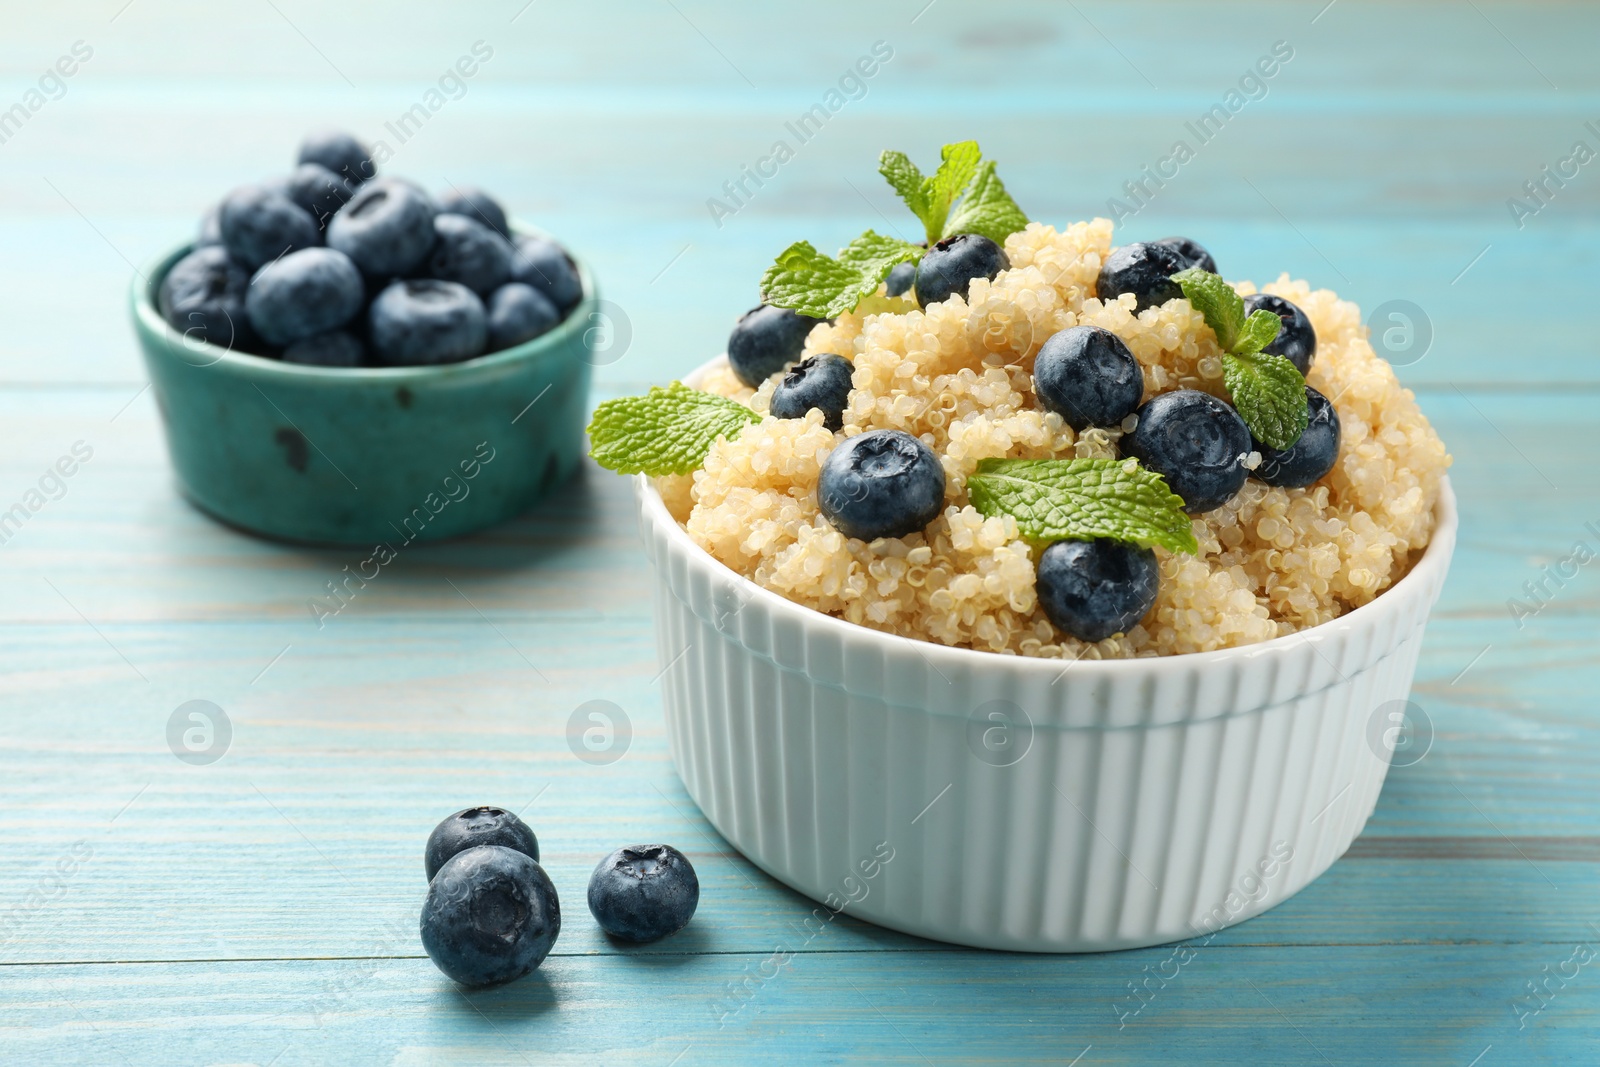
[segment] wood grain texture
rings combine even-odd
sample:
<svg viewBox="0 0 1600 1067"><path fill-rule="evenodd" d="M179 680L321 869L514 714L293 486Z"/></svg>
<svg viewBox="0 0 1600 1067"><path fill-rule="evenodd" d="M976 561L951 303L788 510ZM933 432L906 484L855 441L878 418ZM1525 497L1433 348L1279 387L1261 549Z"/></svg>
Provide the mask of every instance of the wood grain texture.
<svg viewBox="0 0 1600 1067"><path fill-rule="evenodd" d="M78 39L95 55L0 151L0 511L21 499L76 441L95 453L0 549L0 1060L38 1064L1002 1063L1593 1064L1600 974L1569 961L1600 941L1600 734L1595 730L1600 608L1595 564L1553 573L1578 542L1600 552L1600 388L1593 303L1600 181L1588 164L1518 226L1505 203L1581 138L1600 149L1600 75L1591 58L1600 12L1578 4L1096 4L812 3L803 17L725 3L642 0L606 5L202 4L195 0L77 0L9 12L0 48L0 112ZM564 238L594 266L630 333L619 359L599 369L597 400L679 375L716 352L772 253L801 236L824 246L909 222L872 172L886 145L929 161L942 141L978 136L1029 213L1057 223L1097 214L1279 39L1295 56L1123 229L1131 239L1190 232L1236 277L1303 276L1362 304L1412 300L1432 325L1432 348L1399 370L1450 446L1463 519L1454 570L1430 626L1413 697L1433 732L1426 757L1393 771L1365 833L1322 879L1268 914L1217 935L1172 977L1173 948L1059 958L963 952L840 917L808 943L799 925L813 906L743 861L701 819L670 767L655 682L658 667L628 485L591 467L536 512L473 539L408 549L321 627L307 605L363 554L277 546L218 526L177 498L123 305L134 268L191 232L196 214L230 187L281 170L304 129L334 121L375 138L478 39L495 54L388 167L432 186L473 181ZM460 994L420 954L421 843L439 816L479 801L525 808L567 909L557 952L534 977L499 991ZM686 849L705 886L696 922L667 943L627 950L601 937L582 907L587 872L606 850L649 837ZM705 205L878 39L895 57L734 216L717 226ZM192 698L224 707L234 730L227 756L207 767L179 763L165 740L169 715ZM568 716L591 698L623 708L634 734L619 762L590 766L568 748ZM1543 581L1538 612L1512 611Z"/></svg>

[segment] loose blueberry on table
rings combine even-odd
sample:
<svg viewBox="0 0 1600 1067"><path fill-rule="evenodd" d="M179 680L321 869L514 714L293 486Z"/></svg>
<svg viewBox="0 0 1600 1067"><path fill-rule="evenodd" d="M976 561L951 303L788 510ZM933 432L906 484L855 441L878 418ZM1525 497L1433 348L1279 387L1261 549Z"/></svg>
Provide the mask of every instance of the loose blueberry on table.
<svg viewBox="0 0 1600 1067"><path fill-rule="evenodd" d="M369 150L347 132L323 131L306 137L290 174L234 190L204 217L194 249L170 268L157 290L157 311L188 339L301 365L331 368L428 365L460 361L523 344L552 331L582 299L582 283L572 259L559 244L542 235L511 236L504 208L481 189L453 186L436 201L412 182L377 176Z"/></svg>
<svg viewBox="0 0 1600 1067"><path fill-rule="evenodd" d="M476 806L457 812L441 821L430 834L425 849L425 869L428 879L432 880L441 866L459 852L482 845L499 845L523 853L535 861L541 859L538 842L533 830L514 813L495 806Z"/></svg>
<svg viewBox="0 0 1600 1067"><path fill-rule="evenodd" d="M695 913L699 898L699 880L689 860L679 850L663 844L644 844L618 849L599 863L590 878L587 894L588 906L598 925L613 938L633 942L651 942L677 932L687 925Z"/></svg>
<svg viewBox="0 0 1600 1067"><path fill-rule="evenodd" d="M421 912L420 933L425 951L443 973L465 986L481 986L515 980L534 970L548 954L560 931L560 907L555 888L541 865L521 851L493 844L473 846L453 855L432 876Z"/></svg>

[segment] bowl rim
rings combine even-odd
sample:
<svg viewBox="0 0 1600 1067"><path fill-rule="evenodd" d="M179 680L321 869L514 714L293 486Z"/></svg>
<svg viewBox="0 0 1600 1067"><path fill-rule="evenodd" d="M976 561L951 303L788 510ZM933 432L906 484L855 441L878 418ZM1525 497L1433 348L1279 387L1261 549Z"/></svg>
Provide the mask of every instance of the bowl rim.
<svg viewBox="0 0 1600 1067"><path fill-rule="evenodd" d="M544 230L514 219L509 223L514 236L540 236L559 244L577 270L581 286L580 300L554 328L521 344L459 362L411 366L339 368L297 364L190 339L166 322L156 307L156 293L170 270L179 260L197 248L196 239L189 238L148 259L143 269L136 269L130 287L130 307L137 330L143 334L160 347L185 364L202 370L220 366L238 374L276 381L295 381L309 385L389 386L422 385L456 380L494 371L507 365L529 361L560 351L591 327L590 318L601 304L597 284L586 263Z"/></svg>
<svg viewBox="0 0 1600 1067"><path fill-rule="evenodd" d="M798 603L739 574L698 545L667 509L650 476L633 475L642 516L688 553L688 559L740 587L742 595L761 603L778 617L836 632L842 640L865 642L888 652L911 652L931 661L944 660L954 669L1006 665L1018 670L1059 675L1066 669L1103 675L1178 668L1202 669L1214 665L1271 656L1302 644L1316 645L1321 638L1371 624L1383 613L1419 591L1426 580L1435 581L1435 598L1446 577L1458 530L1457 502L1448 474L1442 475L1435 507L1435 525L1425 550L1407 572L1368 602L1326 623L1260 642L1209 651L1126 659L1066 659L1035 657L940 644L859 625ZM726 358L718 357L682 378L692 386Z"/></svg>

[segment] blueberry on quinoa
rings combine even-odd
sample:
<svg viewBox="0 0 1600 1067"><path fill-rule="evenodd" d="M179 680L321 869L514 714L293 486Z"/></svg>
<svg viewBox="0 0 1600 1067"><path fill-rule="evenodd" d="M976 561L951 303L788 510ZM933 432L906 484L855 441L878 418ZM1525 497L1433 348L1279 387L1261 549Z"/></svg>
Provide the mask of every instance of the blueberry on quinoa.
<svg viewBox="0 0 1600 1067"><path fill-rule="evenodd" d="M281 357L283 362L288 363L335 368L348 368L362 366L366 361L365 347L361 340L347 330L334 330L294 342L283 349Z"/></svg>
<svg viewBox="0 0 1600 1067"><path fill-rule="evenodd" d="M1279 451L1257 441L1252 442L1254 449L1261 454L1261 462L1251 475L1268 485L1287 488L1297 488L1311 485L1329 472L1337 462L1341 438L1341 423L1334 405L1320 392L1308 386L1306 390L1309 412L1309 423L1297 441L1287 449Z"/></svg>
<svg viewBox="0 0 1600 1067"><path fill-rule="evenodd" d="M776 387L770 401L770 414L785 419L802 418L812 407L823 411L825 428L837 432L842 426L842 418L852 386L853 363L843 357L832 354L819 354L807 358L789 370Z"/></svg>
<svg viewBox="0 0 1600 1067"><path fill-rule="evenodd" d="M431 279L394 281L375 298L369 310L368 329L375 362L381 365L423 365L456 362L475 357L484 351L488 333L483 304L469 288L454 282Z"/></svg>
<svg viewBox="0 0 1600 1067"><path fill-rule="evenodd" d="M249 271L232 261L221 245L207 245L190 252L169 269L159 288L157 302L162 317L175 329L190 339L229 348L246 348L251 333L244 300L251 280Z"/></svg>
<svg viewBox="0 0 1600 1067"><path fill-rule="evenodd" d="M352 135L339 131L327 130L312 133L302 141L297 156L297 164L315 163L342 177L354 187L375 176L376 172L368 150Z"/></svg>
<svg viewBox="0 0 1600 1067"><path fill-rule="evenodd" d="M194 248L223 244L222 239L220 217L220 204L211 208L203 215Z"/></svg>
<svg viewBox="0 0 1600 1067"><path fill-rule="evenodd" d="M1011 265L1001 246L989 238L976 234L959 234L939 240L923 254L917 265L914 280L916 297L920 307L944 301L954 295L966 297L972 280L980 277L991 280Z"/></svg>
<svg viewBox="0 0 1600 1067"><path fill-rule="evenodd" d="M424 192L409 183L392 179L377 179L363 184L348 203L330 221L327 230L327 245L347 254L365 274L377 280L404 275L421 265L433 247L435 206Z"/></svg>
<svg viewBox="0 0 1600 1067"><path fill-rule="evenodd" d="M260 185L237 189L223 201L220 210L220 235L230 257L251 270L288 253L322 244L321 237L315 218L280 192Z"/></svg>
<svg viewBox="0 0 1600 1067"><path fill-rule="evenodd" d="M1169 244L1140 242L1114 249L1103 263L1097 280L1096 295L1104 302L1110 302L1122 294L1131 293L1136 297L1136 312L1182 297L1183 293L1178 283L1171 280L1170 276L1191 266L1183 253Z"/></svg>
<svg viewBox="0 0 1600 1067"><path fill-rule="evenodd" d="M1178 236L1174 236L1161 239L1154 243L1172 248L1183 258L1185 267L1195 267L1213 274L1218 273L1216 262L1209 252L1197 242L1190 238Z"/></svg>
<svg viewBox="0 0 1600 1067"><path fill-rule="evenodd" d="M684 929L695 912L699 897L698 877L688 859L679 850L659 843L620 848L601 861L592 874L587 889L587 902L594 919L609 936L632 942L651 942Z"/></svg>
<svg viewBox="0 0 1600 1067"><path fill-rule="evenodd" d="M487 305L488 351L497 351L517 345L546 333L560 322L560 314L544 295L532 287L520 282L510 282L493 291Z"/></svg>
<svg viewBox="0 0 1600 1067"><path fill-rule="evenodd" d="M1268 353L1283 356L1291 361L1304 377L1308 373L1314 361L1316 349L1316 335L1310 320L1298 306L1280 296L1258 293L1242 298L1246 316L1258 310L1267 310L1280 317L1282 325L1276 338L1262 350Z"/></svg>
<svg viewBox="0 0 1600 1067"><path fill-rule="evenodd" d="M508 239L511 235L505 211L495 199L481 189L472 186L462 187L453 187L437 198L438 209L441 214L454 214L464 216L479 222Z"/></svg>
<svg viewBox="0 0 1600 1067"><path fill-rule="evenodd" d="M582 296L582 283L575 266L563 248L548 238L536 235L527 235L516 240L511 266L511 279L529 285L538 290L552 303L563 316L579 303Z"/></svg>
<svg viewBox="0 0 1600 1067"><path fill-rule="evenodd" d="M365 287L359 271L347 256L333 249L318 247L294 252L261 267L250 281L245 307L255 332L272 345L286 345L344 326L361 311Z"/></svg>
<svg viewBox="0 0 1600 1067"><path fill-rule="evenodd" d="M1198 514L1218 508L1238 493L1249 473L1243 462L1252 448L1250 432L1234 408L1211 395L1194 389L1180 389L1155 396L1136 412L1137 426L1119 440L1121 455L1138 459L1143 466L1163 476L1171 490L1183 499L1188 514Z"/></svg>
<svg viewBox="0 0 1600 1067"><path fill-rule="evenodd" d="M450 858L469 848L485 845L495 845L511 848L538 862L540 854L537 838L531 828L513 812L494 806L476 806L454 813L440 822L431 833L425 846L425 873L430 882L437 872Z"/></svg>
<svg viewBox="0 0 1600 1067"><path fill-rule="evenodd" d="M836 446L821 466L817 492L820 512L845 536L869 542L884 537L902 537L920 530L942 512L946 481L945 471L934 452L917 438L899 430L875 429L848 439Z"/></svg>
<svg viewBox="0 0 1600 1067"><path fill-rule="evenodd" d="M916 275L916 263L907 261L899 264L892 268L885 280L886 287L888 296L900 296L910 291Z"/></svg>
<svg viewBox="0 0 1600 1067"><path fill-rule="evenodd" d="M534 970L548 954L560 931L560 908L556 890L542 867L524 853L498 845L483 845L461 851L446 861L432 878L421 910L420 931L423 946L437 967L449 977L465 986L481 986L515 980Z"/></svg>
<svg viewBox="0 0 1600 1067"><path fill-rule="evenodd" d="M1118 335L1099 327L1082 325L1060 331L1046 340L1036 357L1033 374L1035 392L1045 409L1058 413L1077 432L1093 426L1115 426L1136 409L1145 389L1141 366Z"/></svg>
<svg viewBox="0 0 1600 1067"><path fill-rule="evenodd" d="M1159 566L1153 551L1134 544L1106 539L1083 541L1057 541L1042 551L1037 564L1036 589L1041 609L1056 628L1086 642L1097 642L1128 630L1142 619L1155 601L1159 585Z"/></svg>
<svg viewBox="0 0 1600 1067"><path fill-rule="evenodd" d="M426 263L430 277L461 283L483 298L511 279L512 246L505 238L479 221L461 214L440 213L433 220L435 241Z"/></svg>
<svg viewBox="0 0 1600 1067"><path fill-rule="evenodd" d="M798 360L810 330L822 320L810 318L790 309L764 305L743 314L737 322L727 342L727 354L730 366L741 381L754 388L788 364Z"/></svg>

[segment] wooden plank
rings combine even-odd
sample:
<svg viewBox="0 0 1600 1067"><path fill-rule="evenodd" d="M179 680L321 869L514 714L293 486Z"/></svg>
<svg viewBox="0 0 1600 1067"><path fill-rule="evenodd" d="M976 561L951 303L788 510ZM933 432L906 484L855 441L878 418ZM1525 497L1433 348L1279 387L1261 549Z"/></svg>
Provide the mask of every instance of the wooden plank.
<svg viewBox="0 0 1600 1067"><path fill-rule="evenodd" d="M533 976L503 988L464 994L423 961L380 956L367 960L0 968L0 1035L17 1060L39 1065L167 1062L178 1047L195 1062L302 1064L434 1064L749 1063L754 1057L787 1063L972 1064L1007 1063L1184 1064L1471 1063L1590 1065L1600 1030L1600 986L1563 943L1508 946L1279 948L1200 947L1179 958L1166 948L1090 957L1021 957L988 953L843 952L772 959L773 946L758 954L553 957ZM1539 1013L1514 1008L1528 983L1559 973Z"/></svg>

